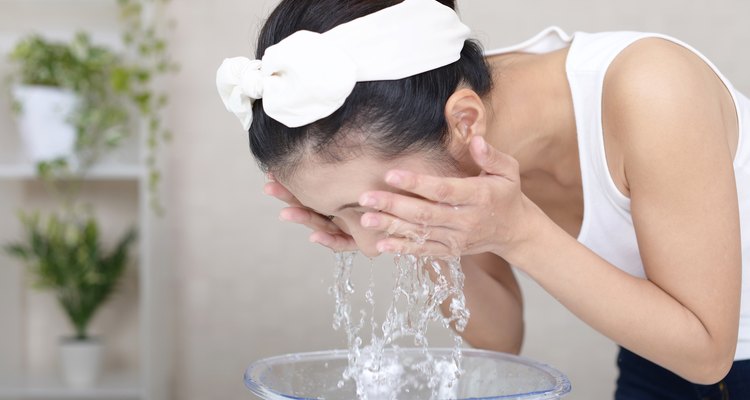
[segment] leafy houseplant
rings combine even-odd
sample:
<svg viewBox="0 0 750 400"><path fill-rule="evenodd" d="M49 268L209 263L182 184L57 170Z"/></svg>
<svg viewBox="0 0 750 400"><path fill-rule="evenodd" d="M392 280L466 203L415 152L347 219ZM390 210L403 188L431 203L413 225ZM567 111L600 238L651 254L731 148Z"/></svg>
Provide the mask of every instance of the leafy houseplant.
<svg viewBox="0 0 750 400"><path fill-rule="evenodd" d="M88 327L95 314L115 290L129 260L128 252L136 237L135 229L128 230L110 251L105 251L101 243L100 231L96 221L92 216L82 217L71 214L63 216L52 214L44 220L37 213L29 215L22 214L21 219L26 231L22 241L4 246L6 251L23 262L28 269L36 288L52 291L75 331L75 337L60 344L63 356L63 373L69 385L76 387L91 387L96 380L100 359L100 344L89 336Z"/></svg>
<svg viewBox="0 0 750 400"><path fill-rule="evenodd" d="M29 215L22 214L21 219L26 229L24 241L5 246L7 252L25 263L33 277L35 287L52 291L75 329L75 338L81 340L88 339L87 328L92 318L100 307L112 294L129 261L128 251L136 236L134 229L128 230L109 253L103 249L97 222L93 217L63 216L52 214L45 221L36 213Z"/></svg>
<svg viewBox="0 0 750 400"><path fill-rule="evenodd" d="M50 41L38 35L31 35L21 40L10 54L10 59L16 69L8 78L9 84L48 88L53 87L63 89L77 95L76 107L67 120L75 127L75 151L79 165L72 169L68 157L52 157L37 164L38 175L51 181L85 176L89 168L97 162L102 154L117 148L133 132L144 131L147 154L143 156L147 167L151 207L160 214L163 210L158 194L158 188L161 178L157 156L161 145L171 139L171 134L161 119L162 111L168 102L167 94L159 87L157 77L177 72L178 66L171 59L161 20L153 17L155 9L169 0L117 0L122 24L122 39L125 49L121 55L106 47L93 44L87 33L80 32L69 42ZM14 110L20 113L24 112L19 101L14 101ZM48 128L42 122L42 129Z"/></svg>
<svg viewBox="0 0 750 400"><path fill-rule="evenodd" d="M123 83L131 73L118 55L105 47L94 45L86 33L78 33L72 41L68 43L50 41L36 34L27 37L18 42L9 57L17 68L10 81L19 87L56 88L73 93L77 99L75 107L68 117L68 122L75 128L75 149L81 163L80 169L84 171L96 161L101 151L117 147L127 135L129 117L125 100L125 87ZM45 160L39 164L40 172L50 173L67 165L68 160L63 156L57 159ZM16 95L16 111L24 112L20 97Z"/></svg>

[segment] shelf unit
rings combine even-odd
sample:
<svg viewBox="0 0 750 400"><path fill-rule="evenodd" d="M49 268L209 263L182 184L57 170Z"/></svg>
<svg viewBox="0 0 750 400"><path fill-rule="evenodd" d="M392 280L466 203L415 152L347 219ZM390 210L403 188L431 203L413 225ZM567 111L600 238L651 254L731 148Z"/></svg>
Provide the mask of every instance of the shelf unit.
<svg viewBox="0 0 750 400"><path fill-rule="evenodd" d="M114 375L110 374L103 377L98 386L90 389L70 389L65 387L56 376L48 376L29 380L14 387L9 386L0 388L0 398L13 399L51 400L58 399L83 400L135 400L143 398L140 390L137 384L139 377L130 375Z"/></svg>
<svg viewBox="0 0 750 400"><path fill-rule="evenodd" d="M86 178L88 180L100 180L104 181L108 180L137 181L144 175L143 167L139 165L128 165L122 164L120 165L97 165L91 170ZM13 180L37 180L36 169L33 165L26 163L23 164L10 164L0 165L0 180L12 181Z"/></svg>
<svg viewBox="0 0 750 400"><path fill-rule="evenodd" d="M0 381L0 400L50 400L61 399L92 400L168 400L172 353L172 324L170 279L166 237L168 233L165 220L155 215L149 204L148 172L142 161L146 143L136 134L136 139L126 145L124 149L92 169L81 186L85 201L92 203L100 220L106 241L129 226L137 226L139 240L133 251L133 268L126 274L124 286L96 315L92 329L95 334L101 333L105 343L105 367L96 388L80 390L65 387L59 378L56 348L57 335L70 332L67 323L51 297L28 288L27 280L19 263L0 252ZM90 32L94 41L116 48L119 35L116 17L116 0L0 0L0 77L8 73L5 55L21 36L33 32L54 38L68 38L81 29ZM36 176L35 167L23 154L21 144L9 111L8 99L0 91L0 222L0 246L16 239L22 230L15 215L18 209L48 209L53 204Z"/></svg>

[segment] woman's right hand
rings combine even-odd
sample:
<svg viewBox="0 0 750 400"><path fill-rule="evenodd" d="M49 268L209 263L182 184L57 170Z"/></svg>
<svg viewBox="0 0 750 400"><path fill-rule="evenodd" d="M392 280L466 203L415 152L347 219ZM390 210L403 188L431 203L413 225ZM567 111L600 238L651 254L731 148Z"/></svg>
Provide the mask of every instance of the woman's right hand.
<svg viewBox="0 0 750 400"><path fill-rule="evenodd" d="M280 211L280 220L301 224L313 230L313 233L308 237L311 242L320 244L337 252L352 251L359 251L353 237L343 231L330 219L302 205L294 195L280 183L276 181L269 175L269 180L264 187L264 193L274 197L290 205Z"/></svg>

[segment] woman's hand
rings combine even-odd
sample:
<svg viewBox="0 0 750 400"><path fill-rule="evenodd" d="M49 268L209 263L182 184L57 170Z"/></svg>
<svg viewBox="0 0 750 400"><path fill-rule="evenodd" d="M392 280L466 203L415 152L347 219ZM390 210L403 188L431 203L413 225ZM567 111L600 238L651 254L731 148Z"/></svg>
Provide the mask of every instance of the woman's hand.
<svg viewBox="0 0 750 400"><path fill-rule="evenodd" d="M280 220L292 222L304 225L313 230L309 238L311 242L320 244L338 252L347 251L357 251L358 249L353 238L344 232L327 217L317 213L308 208L303 206L282 184L274 180L272 176L269 174L270 181L264 185L264 193L272 196L288 204L289 207L282 209L280 213Z"/></svg>
<svg viewBox="0 0 750 400"><path fill-rule="evenodd" d="M456 256L489 252L505 257L515 250L532 236L533 217L542 212L521 192L518 162L513 158L496 150L487 144L482 137L476 136L470 142L470 152L476 163L483 171L479 176L464 178L438 177L394 170L387 173L385 179L389 185L407 194L401 194L385 191L365 192L360 198L360 205L370 207L382 212L364 214L361 219L362 226L368 229L386 232L389 236L377 243L378 250L383 252L441 256Z"/></svg>

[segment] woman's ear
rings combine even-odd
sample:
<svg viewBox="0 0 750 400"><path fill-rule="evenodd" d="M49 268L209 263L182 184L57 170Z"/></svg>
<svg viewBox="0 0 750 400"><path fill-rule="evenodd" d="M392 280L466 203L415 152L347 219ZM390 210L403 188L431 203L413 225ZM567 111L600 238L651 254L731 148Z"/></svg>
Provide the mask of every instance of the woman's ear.
<svg viewBox="0 0 750 400"><path fill-rule="evenodd" d="M477 93L470 89L463 88L458 90L451 95L446 103L445 111L445 115L450 134L450 141L448 149L454 159L461 161L469 152L468 147L472 137L476 135L484 136L486 127L486 112L484 103Z"/></svg>

